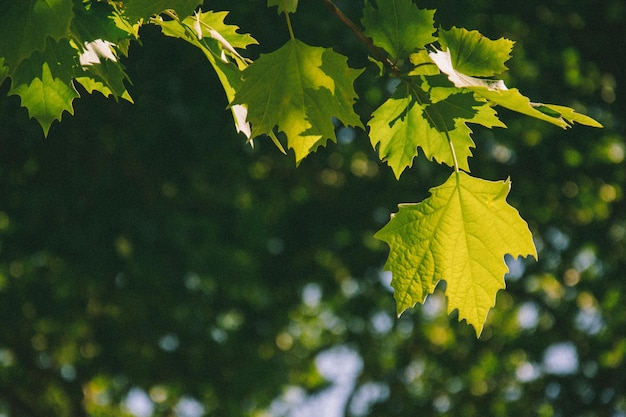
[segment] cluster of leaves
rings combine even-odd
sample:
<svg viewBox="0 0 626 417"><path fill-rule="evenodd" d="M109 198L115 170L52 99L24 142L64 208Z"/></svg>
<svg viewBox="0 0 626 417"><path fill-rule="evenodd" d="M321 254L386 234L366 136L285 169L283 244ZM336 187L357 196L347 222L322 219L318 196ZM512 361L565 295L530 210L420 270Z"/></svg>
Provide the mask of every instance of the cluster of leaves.
<svg viewBox="0 0 626 417"><path fill-rule="evenodd" d="M493 107L499 106L566 128L575 122L599 128L597 121L562 106L532 102L515 88L508 89L502 80L491 79L504 71L514 43L506 39L490 40L477 32L454 27L448 30L435 26L434 10L421 10L411 0L365 1L361 29L340 13L331 1L325 0L370 48L381 77L393 78L397 85L393 94L370 115L358 115L353 108L358 97L353 83L363 70L349 67L347 58L331 49L306 44L295 38L289 15L297 11L298 0L268 0L285 17L291 38L280 48L253 61L244 55L247 47L258 42L250 35L238 33L239 27L224 23L228 12L198 11L199 0L56 1L31 0L11 3L0 21L0 81L11 78L10 94L18 95L32 118L38 120L47 135L53 120L60 120L64 110L73 113L72 101L78 97L77 83L89 93L98 91L106 96L132 101L124 83L130 81L117 57L127 54L130 41L137 38L142 24L158 25L166 36L180 38L201 50L221 80L237 128L252 145L256 136L269 135L282 152L292 148L297 164L329 140L336 141L336 123L365 129L361 118L368 118L369 137L381 160L388 164L397 178L411 166L420 148L427 159L452 167L452 173L445 183L431 190L431 196L420 203L403 205L376 237L388 243L391 249L386 268L392 272L398 315L432 293L439 279L447 281L448 311L458 309L460 319L466 319L480 334L498 290L504 288L505 255L538 257L529 228L517 211L506 202L511 181L491 181L470 176L469 158L474 147L469 123L488 127L505 127Z"/></svg>

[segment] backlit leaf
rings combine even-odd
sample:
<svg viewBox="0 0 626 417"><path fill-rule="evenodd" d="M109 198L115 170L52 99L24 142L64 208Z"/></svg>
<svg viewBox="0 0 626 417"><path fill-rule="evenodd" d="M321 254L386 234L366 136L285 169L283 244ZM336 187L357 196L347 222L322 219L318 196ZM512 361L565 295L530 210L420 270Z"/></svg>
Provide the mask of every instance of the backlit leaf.
<svg viewBox="0 0 626 417"><path fill-rule="evenodd" d="M431 189L431 196L421 203L400 205L399 210L375 236L389 244L390 251L386 266L393 276L391 284L394 289L398 314L424 300L433 291L440 280L446 280L446 293L448 300L448 313L458 308L459 320L466 319L480 336L489 311L494 305L497 291L505 287L504 275L509 271L504 259L505 255L538 257L529 228L517 211L505 201L510 189L510 181L489 181L472 177L463 172L454 172L442 186Z"/></svg>
<svg viewBox="0 0 626 417"><path fill-rule="evenodd" d="M122 8L125 16L133 23L141 19L145 19L169 9L174 10L175 12L181 19L192 14L196 6L200 5L204 0L124 0Z"/></svg>
<svg viewBox="0 0 626 417"><path fill-rule="evenodd" d="M427 158L454 167L455 162L450 145L450 141L454 147L459 168L469 172L468 158L472 156L471 148L475 146L470 136L472 132L467 123L477 123L488 127L504 126L497 118L492 108L485 102L477 101L472 93L454 89L455 93L447 95L435 102L420 88L408 83L402 83L398 87L394 95L373 112L372 118L368 123L370 130L370 140L374 148L378 147L379 155L392 169L398 179L403 171L412 165L414 157L418 155L418 148L422 149Z"/></svg>
<svg viewBox="0 0 626 417"><path fill-rule="evenodd" d="M280 14L286 12L291 13L295 13L297 9L298 4L298 0L268 0L267 7L278 6L278 13Z"/></svg>
<svg viewBox="0 0 626 417"><path fill-rule="evenodd" d="M491 40L482 35L477 31L469 31L463 28L452 27L450 30L439 29L438 33L439 37L439 42L445 50L449 50L452 60L453 67L458 71L464 74L472 76L492 76L504 72L507 68L504 63L510 58L510 53L513 47L514 42L510 40L502 38L495 40Z"/></svg>
<svg viewBox="0 0 626 417"><path fill-rule="evenodd" d="M362 127L362 123L352 107L357 96L353 87L353 82L363 70L350 69L347 65L347 58L329 49L309 46L298 40L290 40L278 50L260 57L244 71L244 81L236 94L233 104L247 105L248 111L248 119L252 126L252 137L271 133L275 127L286 134L288 147L294 150L297 163L329 139L336 141L333 117L346 125Z"/></svg>
<svg viewBox="0 0 626 417"><path fill-rule="evenodd" d="M411 0L377 0L375 9L369 1L365 5L362 22L365 29L365 35L371 38L375 45L385 50L395 60L408 57L412 53L419 49L423 49L427 44L434 42L434 16L435 10L423 10L416 7Z"/></svg>
<svg viewBox="0 0 626 417"><path fill-rule="evenodd" d="M11 90L11 94L17 94L21 99L22 105L28 109L29 116L36 119L41 125L45 135L47 135L51 125L54 120L61 120L63 111L67 111L73 115L72 101L79 96L71 83L69 84L58 78L53 77L48 63L44 61L41 71L41 77L33 79L29 85L21 84Z"/></svg>

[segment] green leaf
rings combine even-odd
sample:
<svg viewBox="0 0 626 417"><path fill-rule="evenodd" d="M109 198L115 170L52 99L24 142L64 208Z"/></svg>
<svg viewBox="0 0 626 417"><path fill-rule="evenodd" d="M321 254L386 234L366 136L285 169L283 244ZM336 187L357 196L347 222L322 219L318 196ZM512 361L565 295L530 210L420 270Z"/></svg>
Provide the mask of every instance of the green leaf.
<svg viewBox="0 0 626 417"><path fill-rule="evenodd" d="M192 14L196 6L203 3L203 0L127 0L123 2L123 12L132 24L142 19L147 19L152 16L170 9L175 11L175 12L181 19Z"/></svg>
<svg viewBox="0 0 626 417"><path fill-rule="evenodd" d="M489 181L472 177L463 172L456 172L442 185L431 189L431 196L421 203L400 205L399 210L375 236L389 244L390 252L385 268L391 271L393 276L391 284L394 289L398 314L424 300L433 292L439 280L446 280L446 293L448 300L448 313L458 308L459 320L466 319L480 337L489 310L494 306L497 291L505 287L504 275L509 271L504 259L505 253L514 256L533 256L536 260L537 254L529 228L517 211L505 201L510 189L510 181Z"/></svg>
<svg viewBox="0 0 626 417"><path fill-rule="evenodd" d="M98 91L106 97L113 96L115 99L122 98L132 103L133 101L124 83L131 81L125 72L123 67L119 62L103 59L98 63L83 67L86 76L77 77L76 81L83 85L90 94L94 91Z"/></svg>
<svg viewBox="0 0 626 417"><path fill-rule="evenodd" d="M438 34L440 43L445 50L449 50L452 60L452 65L457 71L470 76L492 76L503 72L507 70L505 63L510 57L514 42L510 40L503 38L496 40L491 40L485 37L477 31L469 31L463 28L452 27L450 30L439 29Z"/></svg>
<svg viewBox="0 0 626 417"><path fill-rule="evenodd" d="M2 57L0 57L0 84L1 86L4 80L8 75L9 69L8 67L4 65L4 58Z"/></svg>
<svg viewBox="0 0 626 417"><path fill-rule="evenodd" d="M298 0L268 0L267 7L278 6L278 13L280 14L286 12L291 13L295 13L297 9L298 4Z"/></svg>
<svg viewBox="0 0 626 417"><path fill-rule="evenodd" d="M421 148L428 159L454 166L455 162L450 146L450 141L454 147L459 168L469 172L468 158L472 156L471 150L475 145L470 136L472 132L466 123L476 123L489 127L504 126L497 118L492 108L485 102L477 101L472 93L455 89L455 94L450 94L434 102L424 91L410 83L405 82L399 85L394 95L373 112L372 117L368 124L370 128L370 140L374 148L378 147L379 157L391 167L396 177L399 178L403 171L412 165L414 157L418 155L418 148Z"/></svg>
<svg viewBox="0 0 626 417"><path fill-rule="evenodd" d="M443 74L445 74L455 87L469 90L492 103L509 109L556 125L563 128L568 128L572 122L576 122L595 127L602 127L599 123L590 117L578 114L573 109L563 106L530 102L529 98L521 94L517 88L508 89L502 80L492 80L473 77L458 71L453 64L450 50L444 51L437 50L428 54Z"/></svg>
<svg viewBox="0 0 626 417"><path fill-rule="evenodd" d="M108 41L116 44L123 40L130 38L130 34L126 31L118 27L114 19L114 10L108 3L98 2L91 2L88 8L80 6L74 9L76 15L72 22L70 29L72 36L78 43L82 45L86 42L91 42L99 39Z"/></svg>
<svg viewBox="0 0 626 417"><path fill-rule="evenodd" d="M46 44L46 37L58 40L68 35L70 24L73 18L73 0L11 0L3 3L2 13L0 13L0 56L5 58L4 64L9 67L10 72L14 71L22 60L30 56L33 51L43 50Z"/></svg>
<svg viewBox="0 0 626 417"><path fill-rule="evenodd" d="M593 127L602 128L603 126L598 122L592 118L588 116L581 114L577 113L574 109L564 106L551 104L536 104L536 109L540 111L549 115L553 115L553 117L560 117L566 120L571 123L575 122L581 124Z"/></svg>
<svg viewBox="0 0 626 417"><path fill-rule="evenodd" d="M213 67L223 87L229 103L234 99L235 93L242 82L242 74L240 68L244 68L248 65L246 60L233 48L244 48L258 42L248 34L238 34L238 27L224 23L228 12L210 12L197 13L194 17L188 17L181 22L176 20L166 21L156 21L155 24L159 25L165 35L182 39L199 48ZM251 133L249 124L246 120L247 116L247 107L240 105L232 105L231 109L237 131L242 132L250 139ZM222 53L235 60L237 64L225 59Z"/></svg>
<svg viewBox="0 0 626 417"><path fill-rule="evenodd" d="M63 111L67 111L73 115L72 101L79 96L72 84L65 82L59 78L54 78L47 62L44 62L41 70L41 74L40 78L34 78L29 85L21 84L12 89L10 93L19 95L21 99L22 105L28 109L29 116L36 119L41 125L45 135L47 136L51 125L54 120L61 120Z"/></svg>
<svg viewBox="0 0 626 417"><path fill-rule="evenodd" d="M297 163L329 139L336 141L333 117L347 125L362 127L362 123L352 107L357 97L352 84L362 71L349 68L347 64L347 58L329 49L309 46L298 40L290 40L278 50L260 57L244 71L244 81L238 91L232 104L246 105L248 109L248 119L252 126L252 137L271 133L275 127L286 134L289 148L294 150Z"/></svg>
<svg viewBox="0 0 626 417"><path fill-rule="evenodd" d="M380 0L376 2L378 8L374 8L370 2L366 3L363 13L362 23L365 29L364 34L371 38L375 45L383 49L395 60L408 57L412 53L437 40L433 36L434 30L434 16L435 10L423 10L416 7L411 0Z"/></svg>

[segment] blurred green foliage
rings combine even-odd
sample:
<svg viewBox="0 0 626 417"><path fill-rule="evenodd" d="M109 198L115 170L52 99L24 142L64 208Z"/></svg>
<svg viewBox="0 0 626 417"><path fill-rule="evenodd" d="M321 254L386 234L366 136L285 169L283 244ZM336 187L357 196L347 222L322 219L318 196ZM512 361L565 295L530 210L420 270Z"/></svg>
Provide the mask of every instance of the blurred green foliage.
<svg viewBox="0 0 626 417"><path fill-rule="evenodd" d="M346 349L359 363L342 401L345 416L626 416L626 206L623 199L626 180L625 104L622 92L626 54L617 46L626 22L626 7L621 0L498 2L494 0L419 1L420 6L437 8L436 20L444 27L460 26L517 41L505 81L540 101L557 102L580 109L600 121L606 129L578 127L569 131L500 111L509 130L477 129L473 172L490 179L512 178L511 202L529 222L539 250L539 263L515 263L479 341L468 328L445 314L445 298L439 293L397 320L387 275L381 272L387 246L371 238L401 201L419 201L450 172L419 159L398 183L378 158L361 130L339 129L339 142L305 159L297 169L268 142L257 141L253 150L234 134L224 95L207 62L193 48L145 27L143 46L133 45L125 64L135 84L130 87L136 105L88 96L77 103L75 115L53 125L47 140L14 96L6 98L7 82L0 89L0 416L130 416L133 398L142 397L154 416L277 416L286 414L304 391L319 399L336 384L319 364L324 352ZM364 48L320 2L302 2L292 19L297 36L310 44L333 47L366 71L357 81L358 109L370 113L389 92L376 82ZM265 48L277 47L288 38L283 20L261 2L221 0L210 7L232 10L230 22L253 34ZM361 2L337 1L346 14L359 21Z"/></svg>

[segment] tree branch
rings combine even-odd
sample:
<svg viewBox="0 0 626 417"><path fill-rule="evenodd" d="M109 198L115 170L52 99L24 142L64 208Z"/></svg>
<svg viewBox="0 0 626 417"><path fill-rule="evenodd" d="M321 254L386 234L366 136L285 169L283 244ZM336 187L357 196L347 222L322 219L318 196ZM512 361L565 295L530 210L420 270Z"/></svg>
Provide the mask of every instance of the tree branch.
<svg viewBox="0 0 626 417"><path fill-rule="evenodd" d="M322 0L323 3L340 19L342 23L349 27L358 39L367 46L376 59L382 62L385 67L395 75L399 74L399 70L393 62L388 57L383 50L375 46L371 38L366 37L358 26L350 19L334 4L332 0Z"/></svg>

